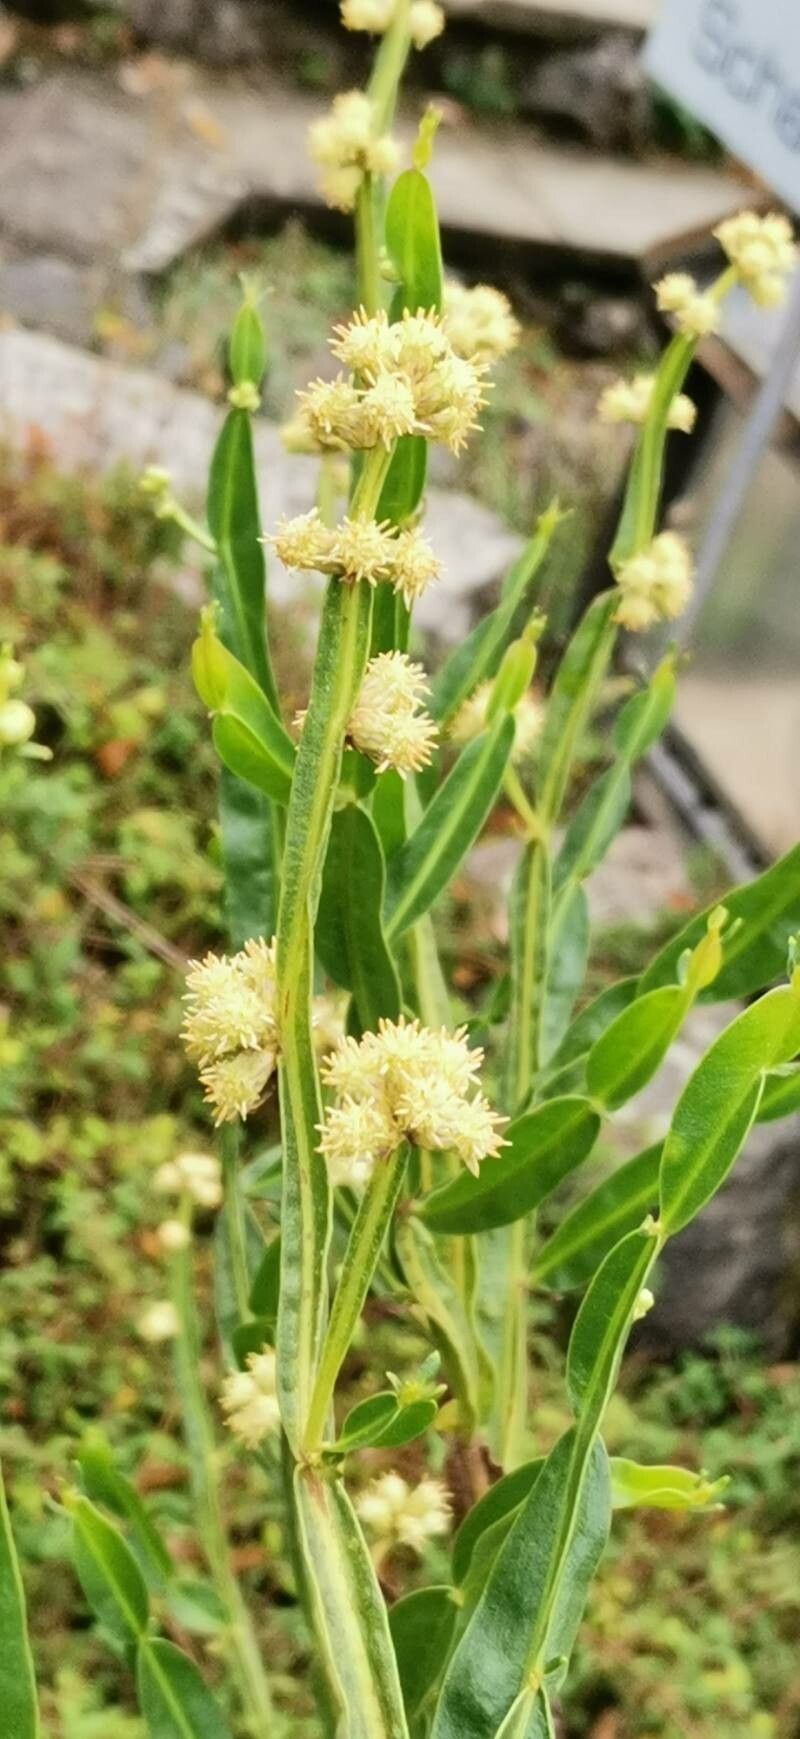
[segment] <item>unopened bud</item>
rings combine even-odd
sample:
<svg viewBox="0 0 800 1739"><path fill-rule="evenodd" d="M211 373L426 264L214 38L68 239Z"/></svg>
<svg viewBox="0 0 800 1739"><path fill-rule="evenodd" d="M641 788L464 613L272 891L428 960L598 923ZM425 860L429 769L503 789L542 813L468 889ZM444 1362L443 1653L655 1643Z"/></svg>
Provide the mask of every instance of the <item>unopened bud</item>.
<svg viewBox="0 0 800 1739"><path fill-rule="evenodd" d="M18 747L28 742L35 728L35 714L27 703L18 699L8 699L0 707L0 747Z"/></svg>
<svg viewBox="0 0 800 1739"><path fill-rule="evenodd" d="M253 413L259 410L261 402L259 391L252 379L245 379L230 388L227 397L230 404L233 408Z"/></svg>
<svg viewBox="0 0 800 1739"><path fill-rule="evenodd" d="M229 366L234 388L246 385L256 392L265 370L266 362L266 350L264 328L256 306L257 288L243 280L245 299L235 319L229 343ZM257 409L257 405L246 404L238 408Z"/></svg>
<svg viewBox="0 0 800 1739"><path fill-rule="evenodd" d="M147 467L141 474L138 485L140 493L148 498L159 499L169 494L172 480L170 472L161 466L152 465Z"/></svg>
<svg viewBox="0 0 800 1739"><path fill-rule="evenodd" d="M722 932L728 919L727 909L721 906L714 909L708 917L706 934L690 953L685 968L685 984L695 995L712 983L721 969L723 958Z"/></svg>

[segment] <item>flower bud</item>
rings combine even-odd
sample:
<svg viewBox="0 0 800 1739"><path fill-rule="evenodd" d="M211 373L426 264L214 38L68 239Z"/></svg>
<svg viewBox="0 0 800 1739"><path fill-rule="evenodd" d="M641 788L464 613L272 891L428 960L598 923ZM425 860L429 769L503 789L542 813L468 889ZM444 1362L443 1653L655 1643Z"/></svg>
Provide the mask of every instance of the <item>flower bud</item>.
<svg viewBox="0 0 800 1739"><path fill-rule="evenodd" d="M19 699L7 699L0 707L0 747L19 747L29 741L35 728L35 714L27 703Z"/></svg>
<svg viewBox="0 0 800 1739"><path fill-rule="evenodd" d="M244 284L245 299L235 319L229 341L229 367L234 389L248 384L256 391L265 371L266 361L266 348L263 324L256 308L254 293ZM245 405L240 408L252 409L258 406Z"/></svg>

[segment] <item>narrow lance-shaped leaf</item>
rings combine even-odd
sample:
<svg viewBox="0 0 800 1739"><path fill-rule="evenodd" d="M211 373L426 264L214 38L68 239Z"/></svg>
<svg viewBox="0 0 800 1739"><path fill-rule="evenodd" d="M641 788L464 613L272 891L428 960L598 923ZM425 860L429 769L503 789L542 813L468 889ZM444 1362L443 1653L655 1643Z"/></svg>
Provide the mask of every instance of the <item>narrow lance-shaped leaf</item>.
<svg viewBox="0 0 800 1739"><path fill-rule="evenodd" d="M723 966L715 979L701 992L700 1001L719 1001L745 997L770 985L783 974L789 940L800 927L800 844L751 882L732 890L723 897L729 917L729 931ZM679 957L702 938L712 907L694 917L662 950L642 975L640 992L674 981Z"/></svg>
<svg viewBox="0 0 800 1739"><path fill-rule="evenodd" d="M137 1653L137 1692L149 1739L230 1739L230 1730L215 1699L204 1683L193 1661L172 1643L164 1639L143 1639L139 1643Z"/></svg>
<svg viewBox="0 0 800 1739"><path fill-rule="evenodd" d="M594 1043L623 1010L633 1001L637 993L638 979L632 977L615 982L599 993L572 1022L557 1049L550 1059L547 1074L548 1083L554 1075L584 1059Z"/></svg>
<svg viewBox="0 0 800 1739"><path fill-rule="evenodd" d="M770 1121L792 1115L800 1111L800 1066L788 1067L773 1072L766 1079L757 1114L757 1121Z"/></svg>
<svg viewBox="0 0 800 1739"><path fill-rule="evenodd" d="M129 1548L120 1534L85 1497L72 1495L67 1501L72 1523L72 1555L75 1569L87 1600L96 1616L110 1633L125 1646L135 1641L146 1632L149 1613L148 1593L142 1574Z"/></svg>
<svg viewBox="0 0 800 1739"><path fill-rule="evenodd" d="M674 337L661 359L645 422L638 436L629 472L623 509L609 561L613 571L650 542L656 523L670 408L676 395L682 389L697 343L696 337L679 334Z"/></svg>
<svg viewBox="0 0 800 1739"><path fill-rule="evenodd" d="M93 1432L86 1436L79 1446L76 1458L87 1497L105 1505L129 1527L134 1545L140 1557L145 1574L154 1586L163 1585L173 1574L174 1568L170 1555L137 1490L116 1468L109 1446L99 1433Z"/></svg>
<svg viewBox="0 0 800 1739"><path fill-rule="evenodd" d="M570 1403L578 1419L581 1436L586 1438L598 1429L615 1380L639 1295L656 1258L660 1240L653 1230L643 1228L627 1234L606 1256L583 1299L572 1329L567 1356L567 1386Z"/></svg>
<svg viewBox="0 0 800 1739"><path fill-rule="evenodd" d="M408 1729L386 1610L370 1556L348 1498L340 1482L320 1477L312 1468L300 1468L295 1477L297 1532L312 1591L318 1641L324 1652L328 1679L336 1686L340 1705L341 1731L351 1739L408 1739Z"/></svg>
<svg viewBox="0 0 800 1739"><path fill-rule="evenodd" d="M513 1122L504 1134L508 1144L495 1159L485 1159L476 1177L466 1171L434 1191L418 1207L419 1216L434 1232L461 1234L479 1232L523 1218L536 1207L586 1158L596 1140L601 1118L588 1101L575 1096L551 1100Z"/></svg>
<svg viewBox="0 0 800 1739"><path fill-rule="evenodd" d="M371 816L358 805L348 804L333 815L315 934L316 949L324 968L337 984L352 990L362 1028L374 1031L381 1017L397 1020L401 1007L401 989L397 970L384 934L382 916L385 882L385 866L380 840Z"/></svg>
<svg viewBox="0 0 800 1739"><path fill-rule="evenodd" d="M610 1510L608 1466L602 1445L595 1444L587 1458L579 1453L574 1429L562 1437L546 1461L495 1562L483 1594L450 1662L435 1715L431 1739L497 1739L519 1696L550 1660L570 1653L589 1583L606 1543Z"/></svg>
<svg viewBox="0 0 800 1739"><path fill-rule="evenodd" d="M230 770L281 802L288 800L295 759L294 746L258 684L247 669L225 646L215 632L210 611L205 610L202 617L201 630L192 650L192 672L198 694L213 715L212 733L218 753Z"/></svg>
<svg viewBox="0 0 800 1739"><path fill-rule="evenodd" d="M28 1637L24 1594L2 1477L0 1472L0 1706L8 1734L15 1739L39 1739L40 1731L34 1670Z"/></svg>
<svg viewBox="0 0 800 1739"><path fill-rule="evenodd" d="M689 1003L684 986L673 985L663 987L635 1000L597 1040L589 1053L586 1064L587 1091L608 1109L613 1110L635 1095L655 1073L680 1027Z"/></svg>
<svg viewBox="0 0 800 1739"><path fill-rule="evenodd" d="M584 979L588 955L590 926L587 896L582 886L569 880L553 900L547 938L545 976L543 985L539 1043L540 1062L545 1065L558 1047L568 1026L574 1003Z"/></svg>
<svg viewBox="0 0 800 1739"><path fill-rule="evenodd" d="M220 568L219 586L223 590L229 618L232 650L247 668L278 714L277 694L267 652L265 618L265 568L256 485L250 417L247 411L233 408L227 414L212 457L207 504L208 523L218 549Z"/></svg>
<svg viewBox="0 0 800 1739"><path fill-rule="evenodd" d="M389 864L386 912L386 932L390 941L428 910L442 893L480 831L497 796L514 739L513 715L499 715L490 727L465 748L409 838Z"/></svg>
<svg viewBox="0 0 800 1739"><path fill-rule="evenodd" d="M544 1242L535 1259L530 1276L532 1286L546 1285L560 1291L582 1286L590 1279L610 1249L629 1232L635 1230L657 1205L661 1142L646 1149L620 1167L567 1214L551 1237Z"/></svg>
<svg viewBox="0 0 800 1739"><path fill-rule="evenodd" d="M601 861L624 821L631 801L631 767L648 749L661 733L671 710L675 692L675 664L673 655L669 655L657 668L646 688L626 702L615 723L613 739L615 754L614 763L590 788L569 824L557 859L555 878L557 886L568 878L583 880Z"/></svg>
<svg viewBox="0 0 800 1739"><path fill-rule="evenodd" d="M324 1445L324 1454L337 1458L364 1447L399 1447L419 1437L431 1426L438 1412L438 1404L435 1399L422 1398L403 1404L394 1391L383 1391L359 1403L350 1410L335 1441Z"/></svg>
<svg viewBox="0 0 800 1739"><path fill-rule="evenodd" d="M430 711L445 726L477 686L495 674L512 631L516 616L541 570L555 531L565 516L554 501L538 519L532 535L508 572L497 607L477 624L465 641L450 654L434 680Z"/></svg>
<svg viewBox="0 0 800 1739"><path fill-rule="evenodd" d="M726 1476L712 1481L702 1474L674 1465L643 1465L623 1458L612 1458L610 1463L612 1484L612 1500L614 1509L642 1507L673 1511L701 1510L713 1507L729 1482Z"/></svg>
<svg viewBox="0 0 800 1739"><path fill-rule="evenodd" d="M444 1668L457 1618L457 1609L451 1588L439 1585L416 1590L395 1601L389 1609L389 1624L407 1716L410 1721L425 1701Z"/></svg>
<svg viewBox="0 0 800 1739"><path fill-rule="evenodd" d="M613 617L617 599L611 591L594 598L586 611L561 659L550 695L537 760L538 807L545 821L554 821L559 814L573 761L598 688L606 672L615 635Z"/></svg>
<svg viewBox="0 0 800 1739"><path fill-rule="evenodd" d="M399 175L392 188L386 207L385 230L386 247L400 280L392 302L391 320L400 319L405 308L414 313L420 309L440 311L442 302L442 265L438 221L435 202L429 181L420 168L412 167ZM415 511L424 492L427 464L427 442L423 436L403 436L398 442L380 498L376 517L399 525Z"/></svg>
<svg viewBox="0 0 800 1739"><path fill-rule="evenodd" d="M669 1236L677 1232L697 1214L722 1183L743 1144L756 1115L767 1071L792 1060L800 1049L800 973L795 971L792 984L776 989L745 1010L716 1040L691 1076L676 1106L662 1155L660 1189L662 1226Z"/></svg>
<svg viewBox="0 0 800 1739"><path fill-rule="evenodd" d="M531 840L524 845L512 884L509 919L511 966L510 979L509 1043L506 1064L506 1102L514 1110L526 1105L540 1062L540 1040L544 986L546 977L551 893L551 870L549 850L542 840Z"/></svg>

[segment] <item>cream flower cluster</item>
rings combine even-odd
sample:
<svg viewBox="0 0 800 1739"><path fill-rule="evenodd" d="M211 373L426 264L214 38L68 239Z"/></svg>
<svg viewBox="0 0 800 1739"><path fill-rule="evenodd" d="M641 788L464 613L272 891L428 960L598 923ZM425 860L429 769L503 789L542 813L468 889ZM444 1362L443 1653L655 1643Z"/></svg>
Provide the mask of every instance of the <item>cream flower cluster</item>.
<svg viewBox="0 0 800 1739"><path fill-rule="evenodd" d="M688 273L674 272L666 275L655 286L658 310L673 315L678 329L685 334L699 338L716 332L719 328L721 315L719 299L710 291L701 291L695 279Z"/></svg>
<svg viewBox="0 0 800 1739"><path fill-rule="evenodd" d="M320 192L329 206L346 212L352 210L364 173L387 176L395 170L399 161L399 148L391 135L379 133L373 102L365 91L355 89L337 94L329 112L314 122L309 129L309 152L319 171Z"/></svg>
<svg viewBox="0 0 800 1739"><path fill-rule="evenodd" d="M444 289L444 324L451 344L457 355L490 364L500 359L519 343L520 328L507 297L492 285L480 284L470 287L454 279L446 282Z"/></svg>
<svg viewBox="0 0 800 1739"><path fill-rule="evenodd" d="M191 962L187 978L186 1011L182 1034L188 1055L200 1064L200 1079L217 1124L247 1116L259 1101L277 1063L275 943L261 938L249 941L233 958L209 953L204 960Z"/></svg>
<svg viewBox="0 0 800 1739"><path fill-rule="evenodd" d="M451 1514L449 1496L443 1484L434 1478L425 1478L413 1487L398 1473L390 1472L376 1478L355 1502L360 1518L382 1546L403 1545L421 1554L429 1539L447 1533Z"/></svg>
<svg viewBox="0 0 800 1739"><path fill-rule="evenodd" d="M327 1161L332 1183L360 1187L367 1182L376 1163L389 1157L406 1140L426 1150L452 1150L475 1175L483 1158L496 1157L504 1143L500 1131L501 1119L476 1087L484 1052L468 1048L465 1029L433 1031L403 1017L397 1022L381 1020L377 1033L366 1033L359 1041L347 1036L322 1066L322 1078L334 1097L320 1128L320 1149Z"/></svg>
<svg viewBox="0 0 800 1739"><path fill-rule="evenodd" d="M301 414L311 439L322 448L366 450L381 445L390 448L398 437L416 432L459 453L477 424L478 413L486 401L481 378L486 368L482 360L456 354L442 318L433 312L406 310L400 320L390 323L384 310L370 316L361 308L348 323L337 327L330 348L349 372L330 381L319 380L299 394Z"/></svg>
<svg viewBox="0 0 800 1739"><path fill-rule="evenodd" d="M175 1305L169 1300L160 1300L149 1305L139 1317L136 1326L139 1336L148 1343L155 1345L175 1337L179 1331L179 1320Z"/></svg>
<svg viewBox="0 0 800 1739"><path fill-rule="evenodd" d="M221 1204L223 1192L220 1164L214 1155L199 1152L184 1152L160 1166L154 1176L154 1187L161 1194L179 1196L185 1193L195 1205L205 1209L214 1209Z"/></svg>
<svg viewBox="0 0 800 1739"><path fill-rule="evenodd" d="M674 532L666 531L657 535L648 547L622 565L616 577L621 596L614 618L620 625L634 632L648 629L659 620L677 618L683 612L691 596L692 580L692 567L690 551L684 539Z"/></svg>
<svg viewBox="0 0 800 1739"><path fill-rule="evenodd" d="M367 581L373 586L380 582L389 582L409 607L439 575L440 565L428 540L417 527L409 527L399 531L387 522L345 518L334 529L325 525L315 508L308 513L289 520L282 520L269 540L286 568L318 571L336 576L347 582Z"/></svg>
<svg viewBox="0 0 800 1739"><path fill-rule="evenodd" d="M798 254L790 222L784 215L772 212L762 217L752 211L744 211L720 224L713 232L737 272L743 285L757 304L765 309L777 306L784 300L787 278L797 264Z"/></svg>
<svg viewBox="0 0 800 1739"><path fill-rule="evenodd" d="M534 751L543 727L545 715L545 702L531 690L527 690L514 707L515 735L511 759L517 764L527 761ZM491 680L479 684L458 709L450 724L448 734L453 743L461 745L470 742L485 729L487 724L487 710L493 687Z"/></svg>
<svg viewBox="0 0 800 1739"><path fill-rule="evenodd" d="M375 34L384 34L393 22L397 11L397 0L341 0L340 11L342 25L352 31L363 31ZM412 0L408 16L408 25L411 41L417 49L421 50L442 33L445 25L445 17L442 7L433 0Z"/></svg>
<svg viewBox="0 0 800 1739"><path fill-rule="evenodd" d="M402 777L429 764L437 739L437 725L423 707L422 698L429 690L423 667L411 661L405 653L395 650L379 654L368 663L347 729L348 738L358 750L376 763L379 773L393 767Z"/></svg>
<svg viewBox="0 0 800 1739"><path fill-rule="evenodd" d="M643 424L649 413L656 381L655 374L641 373L628 380L620 378L605 388L598 401L597 412L600 420L607 423L629 422L638 425ZM673 397L667 417L667 428L689 434L693 430L696 418L696 407L687 394L679 393Z"/></svg>
<svg viewBox="0 0 800 1739"><path fill-rule="evenodd" d="M246 1370L230 1372L223 1384L220 1399L228 1427L234 1437L249 1449L257 1449L266 1437L277 1430L280 1420L277 1392L276 1357L274 1350L266 1344L259 1352L251 1353L246 1360Z"/></svg>

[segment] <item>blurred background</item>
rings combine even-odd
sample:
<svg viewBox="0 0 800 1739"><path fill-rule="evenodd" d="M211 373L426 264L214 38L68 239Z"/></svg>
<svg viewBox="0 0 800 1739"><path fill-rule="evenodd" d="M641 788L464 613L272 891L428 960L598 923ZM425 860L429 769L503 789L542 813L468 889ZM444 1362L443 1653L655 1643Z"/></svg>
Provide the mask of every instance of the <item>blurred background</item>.
<svg viewBox="0 0 800 1739"><path fill-rule="evenodd" d="M321 205L305 147L307 126L339 90L364 81L370 44L340 29L334 0L120 0L0 8L0 638L18 648L50 767L0 766L0 1448L20 1528L47 1725L52 1739L140 1739L124 1676L92 1635L64 1559L62 1521L50 1505L83 1425L98 1418L193 1569L188 1490L167 1351L142 1347L134 1323L163 1289L149 1177L177 1149L209 1140L196 1089L177 1042L182 967L220 934L220 873L214 828L215 762L186 661L204 583L200 558L141 501L135 480L144 463L166 464L184 501L197 511L225 391L223 349L244 269L264 280L269 363L257 440L265 525L312 502L314 462L285 454L278 433L298 387L332 368L326 334L355 302L349 222ZM521 540L554 494L572 509L543 583L553 645L608 574L605 564L630 438L593 418L599 392L619 375L650 366L666 336L648 286L666 268L711 269L710 227L761 194L694 119L648 85L639 57L659 0L449 0L447 31L411 62L398 133L409 139L429 98L443 113L432 165L449 270L505 289L523 326L520 348L500 366L482 433L458 462L437 451L427 516L446 572L420 611L419 648L432 665L487 606ZM800 1733L800 1366L800 1138L792 1123L760 1126L728 1187L669 1257L656 1309L638 1334L608 1426L613 1451L732 1474L725 1512L699 1518L645 1513L624 1518L593 1594L563 1725L564 1739L790 1739ZM798 385L787 379L785 413L744 498L737 532L690 635L674 730L637 779L633 815L589 889L594 924L591 989L638 968L693 908L790 848L799 835ZM688 387L699 408L695 435L673 441L666 484L671 523L700 538L778 326L734 307L723 336L702 347ZM297 1739L317 1735L309 1700L289 1686L307 1667L275 1492L232 1463L227 1484L238 1564L264 1614L265 1641ZM469 1003L498 975L505 940L503 899L516 855L511 818L500 809L452 891L442 918L452 986ZM664 1070L609 1137L607 1164L660 1135L677 1090L716 1028L707 1009L692 1015ZM316 596L271 568L272 633L288 713L304 701ZM532 1454L563 1427L561 1305L541 1298L531 1356ZM213 1653L213 1623L186 1607L174 1633ZM394 1327L379 1320L372 1354L392 1368ZM209 1305L211 1262L207 1237L197 1259ZM356 1395L371 1367L356 1359L348 1376ZM587 770L603 756L601 740L584 745Z"/></svg>

